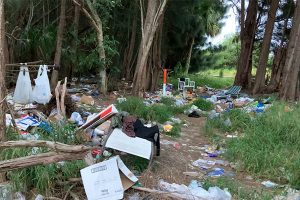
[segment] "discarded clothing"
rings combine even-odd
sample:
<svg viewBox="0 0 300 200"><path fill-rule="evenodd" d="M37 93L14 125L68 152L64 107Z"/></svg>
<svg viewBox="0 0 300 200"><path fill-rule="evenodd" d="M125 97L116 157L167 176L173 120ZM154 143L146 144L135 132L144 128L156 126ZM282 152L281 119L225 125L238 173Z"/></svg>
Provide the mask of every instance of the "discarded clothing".
<svg viewBox="0 0 300 200"><path fill-rule="evenodd" d="M158 126L156 125L152 127L148 127L144 126L141 120L137 119L134 124L134 128L135 136L145 139L152 142L156 147L157 148L156 155L159 156L160 154L160 135Z"/></svg>
<svg viewBox="0 0 300 200"><path fill-rule="evenodd" d="M123 124L122 131L127 135L131 137L135 137L134 124L136 121L137 120L136 117L132 116L125 116L123 119Z"/></svg>

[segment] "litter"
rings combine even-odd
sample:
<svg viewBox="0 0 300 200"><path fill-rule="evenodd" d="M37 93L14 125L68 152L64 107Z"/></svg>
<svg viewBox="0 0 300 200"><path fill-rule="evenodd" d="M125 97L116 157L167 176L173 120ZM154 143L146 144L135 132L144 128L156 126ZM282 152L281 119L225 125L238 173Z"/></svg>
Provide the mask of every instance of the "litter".
<svg viewBox="0 0 300 200"><path fill-rule="evenodd" d="M197 172L183 172L184 175L194 177L198 177L199 175L199 173Z"/></svg>
<svg viewBox="0 0 300 200"><path fill-rule="evenodd" d="M199 159L195 161L192 163L193 166L198 167L205 170L210 168L217 163L214 162L216 161L210 160Z"/></svg>
<svg viewBox="0 0 300 200"><path fill-rule="evenodd" d="M261 184L268 188L274 188L279 186L279 185L275 183L268 180L267 181L263 181Z"/></svg>
<svg viewBox="0 0 300 200"><path fill-rule="evenodd" d="M223 168L214 168L213 171L208 172L206 175L210 177L219 177L223 175L224 175L225 171Z"/></svg>
<svg viewBox="0 0 300 200"><path fill-rule="evenodd" d="M47 73L48 69L49 68L45 65L40 65L37 78L35 80L35 86L32 93L32 97L33 101L34 101L41 104L47 104L50 100L52 96L51 92L50 85Z"/></svg>
<svg viewBox="0 0 300 200"><path fill-rule="evenodd" d="M71 115L71 116L69 120L74 123L75 123L79 126L83 125L84 123L84 122L81 116L78 112L73 112Z"/></svg>
<svg viewBox="0 0 300 200"><path fill-rule="evenodd" d="M169 124L165 125L163 127L164 132L168 133L172 131L173 126Z"/></svg>
<svg viewBox="0 0 300 200"><path fill-rule="evenodd" d="M27 115L28 116L22 117L24 118L15 119L17 125L20 130L23 130L25 131L29 128L27 127L33 126L37 126L41 123L39 121L32 117Z"/></svg>
<svg viewBox="0 0 300 200"><path fill-rule="evenodd" d="M115 156L103 162L92 165L81 170L80 171L84 187L88 199L101 199L105 200L118 199L122 199L124 195L124 191L130 187L134 185L134 183L138 181L137 177L127 168L119 156ZM122 172L120 174L119 170Z"/></svg>
<svg viewBox="0 0 300 200"><path fill-rule="evenodd" d="M162 180L160 180L158 185L159 185L160 190L172 193L173 194L177 197L182 199L193 200L231 200L231 194L225 189L223 190L217 187L211 187L207 190L204 189L198 185L198 187L197 188L195 182L192 183L190 188L185 185L181 184L181 185L173 183L171 184L166 182Z"/></svg>
<svg viewBox="0 0 300 200"><path fill-rule="evenodd" d="M90 105L94 105L95 103L94 99L92 98L94 97L84 95L82 96L81 97L80 102L84 104Z"/></svg>
<svg viewBox="0 0 300 200"><path fill-rule="evenodd" d="M15 103L23 104L27 104L32 102L32 89L31 82L29 74L28 67L24 66L21 66L17 81L16 86L14 93L13 100Z"/></svg>

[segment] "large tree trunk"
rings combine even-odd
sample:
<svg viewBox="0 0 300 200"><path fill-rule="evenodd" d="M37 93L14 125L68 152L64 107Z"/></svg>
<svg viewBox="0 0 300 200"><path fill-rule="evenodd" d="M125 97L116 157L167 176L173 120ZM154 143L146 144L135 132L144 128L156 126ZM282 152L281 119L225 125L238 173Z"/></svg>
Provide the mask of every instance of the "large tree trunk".
<svg viewBox="0 0 300 200"><path fill-rule="evenodd" d="M193 37L190 44L190 49L189 50L187 59L185 67L185 73L187 76L190 66L190 64L192 53L194 42L194 37Z"/></svg>
<svg viewBox="0 0 300 200"><path fill-rule="evenodd" d="M5 97L5 93L6 89L5 84L5 70L6 72L5 63L5 39L6 41L5 34L5 26L4 7L4 0L0 0L0 142L4 140L6 123L5 125L5 102L3 101ZM5 181L5 175L4 173L0 173L0 183Z"/></svg>
<svg viewBox="0 0 300 200"><path fill-rule="evenodd" d="M257 7L257 0L251 0L247 9L247 14L245 24L244 22L245 27L242 28L243 32L241 32L241 50L238 64L237 71L235 78L235 85L238 85L244 87L242 88L247 88L250 84L251 71L252 67L251 63L252 57L253 45L255 36L256 26L256 17L258 8Z"/></svg>
<svg viewBox="0 0 300 200"><path fill-rule="evenodd" d="M146 69L145 71L149 52L153 42L154 36L156 32L159 25L160 19L163 15L165 8L167 0L163 0L159 6L159 1L156 1L148 0L147 12L146 16L145 23L142 27L142 38L141 43L139 49L138 57L136 67L136 71L134 77L133 90L133 94L137 95L142 96L145 89L145 81L142 80L145 78ZM143 23L143 15L141 15L142 21Z"/></svg>
<svg viewBox="0 0 300 200"><path fill-rule="evenodd" d="M285 67L283 72L283 76L282 87L280 91L280 97L282 100L293 101L298 99L299 97L299 87L298 82L299 78L300 58L300 2L298 1L297 0L296 7L294 13L293 20L293 24L288 45L287 54L287 58L285 63Z"/></svg>
<svg viewBox="0 0 300 200"><path fill-rule="evenodd" d="M61 56L62 48L62 44L64 32L66 20L65 18L66 0L61 0L61 4L60 17L57 34L56 48L54 60L54 64L58 66L60 66ZM52 71L51 82L51 88L53 88L57 85L58 77L58 70L53 69L55 70Z"/></svg>
<svg viewBox="0 0 300 200"><path fill-rule="evenodd" d="M279 0L272 0L271 2L270 9L268 15L267 24L266 24L264 36L260 55L259 60L259 62L256 75L255 84L253 89L253 93L256 94L263 91L265 88L265 84L266 78L265 80L266 70L269 55L269 51L271 43L272 36L274 25L276 13L279 4Z"/></svg>

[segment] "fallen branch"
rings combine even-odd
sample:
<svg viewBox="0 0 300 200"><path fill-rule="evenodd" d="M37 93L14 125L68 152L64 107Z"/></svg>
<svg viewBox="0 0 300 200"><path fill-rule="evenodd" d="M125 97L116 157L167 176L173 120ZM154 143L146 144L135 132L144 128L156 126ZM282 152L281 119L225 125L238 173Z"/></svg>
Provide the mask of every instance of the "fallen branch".
<svg viewBox="0 0 300 200"><path fill-rule="evenodd" d="M78 153L80 152L74 153L65 153L47 152L49 153L44 153L36 155L32 155L30 156L13 159L2 161L0 163L0 172L4 172L33 166L40 165L45 165L53 163L58 163L56 162L62 161L79 160L84 158L87 153L88 152L84 152Z"/></svg>
<svg viewBox="0 0 300 200"><path fill-rule="evenodd" d="M6 148L25 147L46 147L54 150L58 152L71 153L75 153L86 152L93 149L94 149L98 147L90 147L82 145L69 145L61 143L48 141L40 140L22 140L18 141L12 141L0 142L0 149L2 148Z"/></svg>

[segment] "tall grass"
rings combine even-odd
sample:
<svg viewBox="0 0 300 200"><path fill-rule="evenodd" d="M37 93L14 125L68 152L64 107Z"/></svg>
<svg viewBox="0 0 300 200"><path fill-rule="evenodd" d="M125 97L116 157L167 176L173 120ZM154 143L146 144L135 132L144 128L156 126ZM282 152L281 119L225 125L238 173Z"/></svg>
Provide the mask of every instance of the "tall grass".
<svg viewBox="0 0 300 200"><path fill-rule="evenodd" d="M82 160L80 161L74 161L66 162L59 164L53 163L45 166L41 165L26 168L12 171L8 172L7 175L9 179L13 184L14 190L19 191L25 192L31 190L29 189L35 188L41 194L45 195L49 195L53 194L53 190L57 181L64 181L69 178L80 177L80 169L85 168L85 164ZM33 134L39 135L39 139L45 139L51 141L55 141L62 142L68 144L75 144L79 142L75 139L74 134L74 126L69 124L64 126L60 126L53 124L51 134L46 132L41 129L36 129ZM47 152L50 151L46 148L12 148L10 149L5 149L0 151L0 160L6 160L21 157L28 156L34 154ZM10 129L8 129L6 133L6 140L19 140L19 135Z"/></svg>
<svg viewBox="0 0 300 200"><path fill-rule="evenodd" d="M275 102L271 108L261 115L251 120L239 111L233 111L233 114L229 114L232 119L233 127L228 127L226 128L218 122L208 122L210 127L214 126L224 131L231 131L238 129L244 132L244 137L240 137L236 139L230 139L227 143L227 156L232 161L240 161L243 169L264 179L269 179L282 184L288 183L292 186L299 189L300 187L300 172L299 168L300 164L300 125L299 121L300 115L300 107L297 105L291 106L293 110L289 112L285 112L285 104L281 102Z"/></svg>

